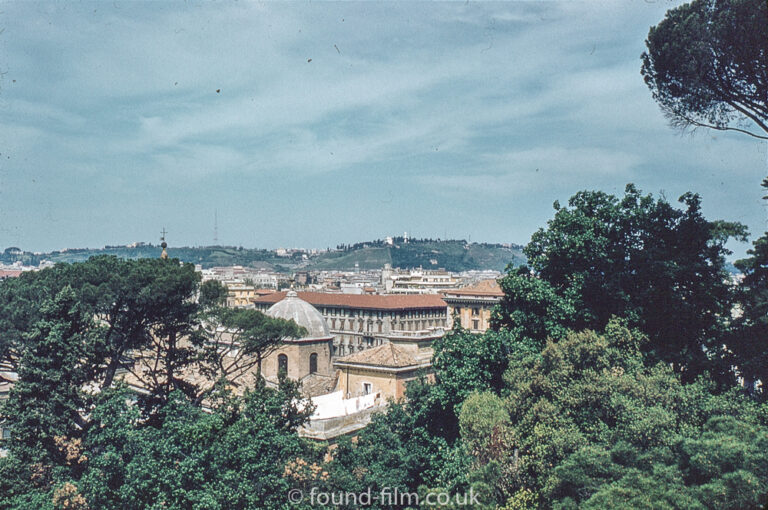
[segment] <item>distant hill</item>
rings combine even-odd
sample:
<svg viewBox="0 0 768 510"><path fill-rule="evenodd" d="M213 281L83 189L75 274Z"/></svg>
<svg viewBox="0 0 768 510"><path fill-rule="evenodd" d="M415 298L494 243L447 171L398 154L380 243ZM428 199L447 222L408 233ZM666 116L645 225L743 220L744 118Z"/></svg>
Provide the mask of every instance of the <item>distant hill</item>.
<svg viewBox="0 0 768 510"><path fill-rule="evenodd" d="M315 253L296 251L279 256L276 251L225 246L189 247L168 248L169 255L185 262L200 264L204 267L239 265L283 272L298 270L353 270L356 266L362 269L379 269L388 263L393 267L434 269L441 268L451 271L480 270L489 269L503 271L509 263L518 265L524 261L520 246L482 243L468 243L462 240L442 240L420 239L406 241L402 238L395 238L391 244L382 240L350 245L340 245L337 250ZM7 249L0 254L0 261L7 264L19 261L26 265L37 265L43 260L58 262L71 262L87 260L91 256L107 254L125 258L151 258L160 256L161 248L155 245L139 243L127 246L109 246L99 249L71 249L41 254L34 254L16 249Z"/></svg>

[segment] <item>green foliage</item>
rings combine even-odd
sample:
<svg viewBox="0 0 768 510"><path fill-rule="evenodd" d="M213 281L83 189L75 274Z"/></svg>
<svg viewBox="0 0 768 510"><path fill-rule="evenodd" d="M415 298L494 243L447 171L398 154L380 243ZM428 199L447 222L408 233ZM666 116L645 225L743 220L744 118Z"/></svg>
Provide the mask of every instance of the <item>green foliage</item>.
<svg viewBox="0 0 768 510"><path fill-rule="evenodd" d="M643 54L642 74L655 99L673 124L680 127L705 127L720 130L733 130L768 140L768 52L766 44L768 37L768 7L764 0L696 0L668 11L664 20L650 30L646 43L648 51Z"/></svg>
<svg viewBox="0 0 768 510"><path fill-rule="evenodd" d="M177 336L190 332L199 306L194 299L199 285L199 278L192 265L182 265L173 260L148 259L138 260L122 260L109 256L93 257L85 263L63 264L37 272L26 272L18 278L3 281L0 285L0 355L10 367L17 368L26 346L24 336L40 318L40 303L54 296L65 287L70 287L86 313L94 318L93 326L99 329L99 339L93 354L99 358L91 363L93 381L101 387L109 387L127 351L146 348L156 336Z"/></svg>
<svg viewBox="0 0 768 510"><path fill-rule="evenodd" d="M507 361L501 335L481 335L473 334L457 325L454 329L435 341L433 363L436 373L438 398L445 409L451 410L475 390L482 390L493 386L498 389L501 380L493 381L494 377L498 377L505 367Z"/></svg>
<svg viewBox="0 0 768 510"><path fill-rule="evenodd" d="M505 296L493 311L491 321L492 327L496 330L504 329L512 332L522 341L526 341L537 350L541 349L548 338L559 338L565 335L568 327L576 322L576 312L569 298L559 296L554 287L546 281L533 275L526 265L519 268L510 270L499 282Z"/></svg>
<svg viewBox="0 0 768 510"><path fill-rule="evenodd" d="M396 488L405 492L415 492L421 484L434 485L440 478L440 468L444 461L443 456L448 454L450 447L444 439L430 434L423 423L419 423L409 409L410 403L406 404L393 402L385 414L375 416L372 423L361 432L354 443L347 440L340 441L331 468L332 480L345 490L360 492L372 486L375 493L385 487Z"/></svg>
<svg viewBox="0 0 768 510"><path fill-rule="evenodd" d="M538 495L535 493L527 489L520 489L510 498L504 506L498 510L538 510Z"/></svg>
<svg viewBox="0 0 768 510"><path fill-rule="evenodd" d="M200 287L200 294L198 300L199 303L202 307L207 308L219 306L223 306L226 302L227 294L228 292L226 287L217 280L209 280L202 283Z"/></svg>
<svg viewBox="0 0 768 510"><path fill-rule="evenodd" d="M505 378L510 388L506 403L519 453L519 477L521 488L539 494L543 503L554 508L594 508L617 507L672 508L756 508L768 489L768 480L764 472L768 463L768 429L758 406L737 392L716 396L704 380L683 385L678 376L666 365L646 366L632 333L618 323L612 323L604 335L591 332L574 333L557 343L548 343L540 359L530 358L511 364Z"/></svg>
<svg viewBox="0 0 768 510"><path fill-rule="evenodd" d="M737 289L737 312L730 326L728 344L733 353L733 363L738 366L739 373L745 379L745 386L763 401L768 399L766 384L768 380L768 346L765 341L768 336L768 232L753 242L753 247L747 252L748 257L734 263L744 276ZM762 183L763 188L768 192L768 177ZM758 380L764 382L761 386L757 384Z"/></svg>
<svg viewBox="0 0 768 510"><path fill-rule="evenodd" d="M740 224L707 221L702 215L699 196L688 193L679 198L684 209L675 208L665 200L642 194L630 183L622 199L600 192L580 192L570 198L568 207L555 206L556 212L546 228L536 232L524 250L535 276L511 271L502 282L506 295L494 318L497 327L509 327L540 342L547 337L559 338L564 328L602 330L613 316L623 317L650 337L645 347L652 358L674 364L688 382L706 370L726 384L730 367L727 353L721 347L733 299L724 257L728 252L724 245L729 238L744 239L747 230Z"/></svg>
<svg viewBox="0 0 768 510"><path fill-rule="evenodd" d="M13 454L32 463L50 464L55 463L64 464L63 442L80 437L83 420L81 413L86 406L88 397L83 391L83 385L87 382L90 369L87 363L92 355L95 340L90 327L90 319L75 298L74 292L66 286L53 299L45 301L41 306L40 319L26 337L25 347L20 363L17 381L11 389L9 398L2 407L2 415L12 433L10 448Z"/></svg>
<svg viewBox="0 0 768 510"><path fill-rule="evenodd" d="M477 392L472 394L463 402L459 418L460 433L466 447L473 456L483 459L494 457L492 450L493 442L508 429L510 420L509 414L505 408L503 400L492 392Z"/></svg>
<svg viewBox="0 0 768 510"><path fill-rule="evenodd" d="M94 412L98 425L88 437L84 449L90 461L79 485L92 508L174 508L179 509L278 508L285 507L292 480L284 475L286 466L306 453L295 429L307 419L309 410L299 411L293 403L299 394L295 385L286 385L277 391L258 385L242 397L227 399L209 413L203 412L179 393L174 393L164 407L155 426L143 425L137 409L129 401L129 394L121 390L109 392Z"/></svg>
<svg viewBox="0 0 768 510"><path fill-rule="evenodd" d="M212 382L226 381L228 385L239 387L248 382L255 366L255 374L260 375L262 361L279 347L286 338L302 338L307 332L293 321L271 317L257 310L216 306L205 311L199 328L194 332L200 346L197 359L197 367L202 375ZM197 403L208 397L216 390L216 385L198 385L198 394L194 397Z"/></svg>

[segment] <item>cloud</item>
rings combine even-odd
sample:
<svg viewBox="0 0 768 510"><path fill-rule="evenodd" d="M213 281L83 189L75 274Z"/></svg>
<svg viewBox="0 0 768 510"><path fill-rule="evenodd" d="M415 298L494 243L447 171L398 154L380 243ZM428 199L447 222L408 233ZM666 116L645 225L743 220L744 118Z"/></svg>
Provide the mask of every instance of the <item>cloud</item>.
<svg viewBox="0 0 768 510"><path fill-rule="evenodd" d="M677 137L667 124L639 77L639 57L647 31L675 4L635 2L284 3L256 2L175 5L118 1L110 3L9 3L3 6L11 23L0 37L7 60L0 83L0 152L13 155L0 170L5 189L14 191L3 196L5 211L23 210L31 235L13 242L60 246L100 226L122 224L124 211L140 211L147 223L153 214L174 214L178 232L196 232L201 212L191 204L204 203L214 194L238 205L255 201L292 203L300 222L290 244L336 245L320 225L302 226L322 208L326 218L358 216L365 194L375 197L385 187L399 205L365 218L350 236L381 235L364 229L422 221L422 231L446 217L477 229L474 239L530 232L546 219L537 206L588 187L612 190L633 179L648 190L694 188L714 198L716 216L728 217L729 210L757 225L762 218L729 199L759 184L766 156L752 152L749 143L726 136ZM505 222L472 216L492 204L494 217L502 218L512 202L527 214L513 232ZM99 214L69 212L90 195L104 202ZM53 230L30 203L45 202L47 214L61 220ZM180 194L169 213L160 206L163 188ZM242 231L262 231L264 217L243 218ZM739 178L720 179L722 171Z"/></svg>
<svg viewBox="0 0 768 510"><path fill-rule="evenodd" d="M641 159L632 153L596 148L539 147L531 149L486 155L476 171L460 175L431 175L420 177L422 183L431 182L453 191L483 194L515 196L554 188L565 189L580 189L606 177L628 181L632 179L632 172Z"/></svg>

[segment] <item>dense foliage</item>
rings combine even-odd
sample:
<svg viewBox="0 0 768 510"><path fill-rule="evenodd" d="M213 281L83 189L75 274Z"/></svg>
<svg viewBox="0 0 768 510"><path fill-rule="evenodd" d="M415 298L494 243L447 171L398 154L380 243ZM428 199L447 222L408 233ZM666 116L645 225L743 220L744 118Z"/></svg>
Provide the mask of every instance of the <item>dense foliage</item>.
<svg viewBox="0 0 768 510"><path fill-rule="evenodd" d="M696 0L670 10L663 21L651 29L646 42L647 52L643 54L642 74L654 97L673 124L682 127L705 127L720 130L732 130L768 140L768 36L768 4L763 0Z"/></svg>
<svg viewBox="0 0 768 510"><path fill-rule="evenodd" d="M724 246L730 238L744 240L747 231L741 224L707 220L702 216L699 196L689 193L679 198L684 208L678 209L664 199L641 194L634 186L628 184L624 197L620 198L600 192L584 191L573 196L566 207L555 204L555 215L546 228L536 232L524 250L531 268L531 273L519 270L509 273L501 283L506 295L504 304L494 319L496 327L511 328L542 343L548 336L561 334L562 328L602 330L613 316L624 317L650 337L645 349L652 358L672 363L688 382L705 371L727 383L731 359L722 342L733 302L733 291L724 259L729 252Z"/></svg>
<svg viewBox="0 0 768 510"><path fill-rule="evenodd" d="M434 343L433 373L408 384L405 400L393 403L366 428L331 445L301 439L297 432L313 410L301 403L298 384L281 378L278 388L269 388L260 376L259 363L285 337L303 334L295 323L269 318L255 311L223 309L224 290L216 283L201 284L191 265L155 258L131 260L102 256L0 281L0 364L10 393L0 408L3 427L11 432L0 461L0 509L213 509L359 508L349 500L325 506L306 497L315 493L408 495L394 502L375 497L362 506L379 509L431 507L428 496L449 496L438 507L514 510L632 508L655 509L759 509L768 503L768 232L755 241L746 259L737 262L740 279L725 271L726 242L748 235L742 225L703 218L699 196L685 193L677 206L628 186L623 198L587 190L573 196L523 250L530 266L509 268L500 283L505 295L493 313L493 330L475 335L458 326ZM649 35L642 73L657 100L677 124L746 131L745 118L765 131L767 11L765 0L698 0L671 10ZM431 240L408 244L396 238L397 249L378 245L349 248L330 256L351 265L364 259L380 268L382 255L406 265L480 264L481 254L463 242L441 253ZM209 263L254 263L242 249L211 249ZM9 248L0 260L29 256Z"/></svg>

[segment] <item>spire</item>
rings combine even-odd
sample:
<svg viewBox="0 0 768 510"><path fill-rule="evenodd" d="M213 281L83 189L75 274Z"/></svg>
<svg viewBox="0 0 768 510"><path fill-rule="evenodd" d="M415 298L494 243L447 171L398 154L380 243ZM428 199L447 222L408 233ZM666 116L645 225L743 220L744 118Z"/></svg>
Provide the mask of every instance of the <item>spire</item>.
<svg viewBox="0 0 768 510"><path fill-rule="evenodd" d="M164 226L163 230L161 232L161 239L160 237L161 242L162 252L160 257L163 259L167 259L168 257L167 250L166 252L167 244L165 240L165 237L167 233Z"/></svg>

